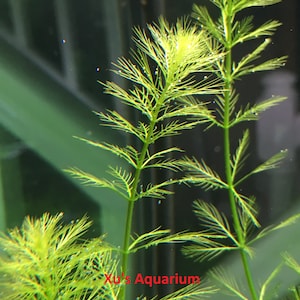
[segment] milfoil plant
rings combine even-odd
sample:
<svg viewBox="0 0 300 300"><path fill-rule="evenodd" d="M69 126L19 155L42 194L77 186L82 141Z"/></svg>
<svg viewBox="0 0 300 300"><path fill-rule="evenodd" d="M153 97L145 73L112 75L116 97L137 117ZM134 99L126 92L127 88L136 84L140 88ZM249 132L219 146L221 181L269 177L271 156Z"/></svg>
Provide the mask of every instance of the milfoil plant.
<svg viewBox="0 0 300 300"><path fill-rule="evenodd" d="M297 219L297 215L276 226L260 230L254 196L240 194L239 185L255 174L276 167L285 156L287 151L282 151L247 173L240 172L246 161L250 133L247 129L242 133L236 149L232 147L231 129L240 123L257 120L260 113L283 101L284 97L272 97L258 104L248 104L242 109L234 83L246 75L261 71L276 69L285 63L286 57L273 59L257 64L257 60L270 42L270 37L281 23L270 20L256 29L252 24L252 16L239 20L235 16L247 7L276 4L279 0L211 0L221 13L219 19L213 20L205 7L194 6L195 26L186 19L178 20L174 27L161 17L157 24L151 25L145 30L136 27L133 39L135 46L130 59L121 57L114 65L113 71L128 83L125 87L109 81L102 84L106 92L134 111L136 117L134 121L122 112L114 110L96 113L104 125L129 136L130 145L114 145L108 141L98 142L82 138L78 139L98 148L112 153L124 160L128 167L109 166L107 178L100 178L76 168L65 170L86 184L113 190L119 199L127 203L126 221L123 227L124 234L122 247L109 246L103 242L103 238L76 243L89 224L85 218L72 225L59 225L61 215L51 217L46 214L39 220L26 219L21 229L16 229L1 237L0 270L0 283L3 287L2 292L12 295L10 299L126 299L126 278L117 285L106 280L107 275L132 275L129 260L138 250L164 243L189 241L189 245L184 248L184 254L202 261L232 250L239 251L249 290L249 296L241 291L233 280L220 269L216 269L210 273L221 282L221 286L242 299L264 299L269 282L275 277L281 266L275 269L259 290L255 286L249 263L253 253L251 247L253 243L273 231L288 225ZM132 226L136 201L164 200L172 191L169 186L177 183L195 184L207 190L223 189L228 195L228 204L231 210L232 222L212 204L197 200L194 205L196 215L207 228L199 232L170 234L168 229L154 228L149 232L135 233ZM174 146L159 150L155 145L158 141L177 135L196 126L203 126L207 130L214 126L223 131L224 159L224 176L220 175L201 159L187 158L175 159L185 150ZM200 299L216 293L218 289L201 281L200 285L190 285L160 299ZM233 61L233 54L236 46L247 41L264 38L257 48L237 61ZM170 177L158 182L146 181L150 170L165 170ZM299 264L286 252L283 257L288 266L299 273ZM218 105L214 110L207 101L207 94ZM249 235L253 227L257 229L257 236ZM131 295L136 299L147 299L136 295ZM16 281L23 287L18 291ZM182 177L182 170L187 174Z"/></svg>
<svg viewBox="0 0 300 300"><path fill-rule="evenodd" d="M287 56L262 61L261 56L271 42L271 37L280 24L277 20L268 21L256 28L252 23L253 16L239 18L239 13L248 8L271 5L280 2L280 0L211 0L210 2L218 9L219 15L218 19L213 18L206 7L194 5L193 10L193 16L197 24L212 38L214 45L226 54L216 62L215 74L222 83L222 92L215 97L214 102L215 106L208 121L209 127L216 127L221 130L223 138L223 170L214 170L203 159L191 158L185 158L180 164L186 172L186 176L184 180L190 184L199 186L206 190L224 190L227 195L227 201L231 214L230 221L224 213L212 204L199 200L194 203L194 210L196 215L205 229L194 237L192 245L186 246L183 251L186 255L200 261L214 258L226 252L235 251L239 252L241 263L248 287L248 291L239 287L235 279L224 270L219 268L210 272L211 276L218 281L221 287L235 297L242 299L273 299L274 295L267 295L267 289L284 264L279 264L259 288L254 279L257 274L252 274L249 261L253 256L252 244L275 230L282 228L293 223L299 218L298 214L279 224L262 229L259 223L255 196L242 193L241 184L246 182L253 175L277 167L287 154L287 150L283 150L271 157L266 161L251 170L245 168L245 164L249 155L248 150L250 139L249 129L241 129L241 136L236 147L232 137L232 131L237 125L251 121L256 121L262 112L284 101L286 97L274 96L259 103L249 103L243 106L240 102L240 97L236 87L236 81L243 79L247 75L252 75L257 72L273 70L285 65ZM239 45L251 40L257 40L257 46L253 48L251 52L245 54L238 60L234 59L236 52L240 57L242 48L236 49ZM289 266L298 271L296 262L286 253L284 256Z"/></svg>
<svg viewBox="0 0 300 300"><path fill-rule="evenodd" d="M169 187L180 180L173 176L160 182L146 182L146 174L152 169L157 169L177 172L180 168L180 161L171 156L175 153L179 153L183 151L177 147L170 147L155 152L153 145L158 141L181 133L214 118L205 104L198 99L200 95L216 94L220 92L220 80L215 76L207 76L215 71L215 64L222 58L223 54L210 37L196 26L191 25L187 19L178 20L175 26L170 25L161 17L157 24L149 25L147 30L135 28L133 40L136 48L132 52L131 60L123 57L115 63L113 72L125 79L129 83L125 88L113 82L102 83L106 93L114 97L133 110L136 115L136 121L129 119L122 112L112 111L96 113L104 125L129 136L130 145L117 145L106 142L98 142L80 138L79 139L103 150L109 151L124 160L129 168L123 168L119 166L109 166L108 178L98 178L82 170L75 168L66 171L89 185L111 189L127 203L126 223L122 226L124 231L123 245L119 251L121 255L120 274L130 275L128 264L129 257L138 250L162 243L187 240L190 234L182 233L171 235L168 229L153 228L152 232L134 234L132 227L134 215L134 208L137 201L144 201L148 198L162 200L172 192ZM181 299L188 296L192 299L204 293L208 294L215 291L201 283L201 287L190 286L163 299ZM118 299L123 300L126 296L126 282L122 283ZM196 81L196 73L202 73L202 80Z"/></svg>
<svg viewBox="0 0 300 300"><path fill-rule="evenodd" d="M21 227L9 230L7 234L1 233L0 238L0 298L7 300L24 299L48 300L71 299L76 300L117 299L120 287L113 284L105 283L105 274L117 274L117 261L114 257L112 248L100 237L85 241L82 237L91 225L91 221L84 217L68 224L62 223L63 213L52 216L45 212L42 217L35 219L30 217L26 217Z"/></svg>

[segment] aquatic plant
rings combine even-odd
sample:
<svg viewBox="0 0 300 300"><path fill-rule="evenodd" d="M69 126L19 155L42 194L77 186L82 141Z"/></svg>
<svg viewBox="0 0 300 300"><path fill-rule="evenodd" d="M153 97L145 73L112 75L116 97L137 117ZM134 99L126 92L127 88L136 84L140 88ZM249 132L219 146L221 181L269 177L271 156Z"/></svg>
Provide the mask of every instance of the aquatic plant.
<svg viewBox="0 0 300 300"><path fill-rule="evenodd" d="M273 70L285 65L287 56L262 61L261 56L271 42L271 37L281 22L271 20L257 27L252 24L253 16L247 16L239 19L239 13L248 8L271 5L280 2L280 0L211 0L210 2L219 10L219 16L215 21L206 7L194 5L193 14L197 24L213 39L213 43L226 54L216 64L215 74L223 83L223 91L214 99L215 108L212 108L210 117L207 121L209 127L218 127L223 133L223 147L224 167L223 171L212 169L203 159L189 158L182 160L181 165L187 173L185 180L190 184L199 186L206 190L222 190L227 191L228 203L231 213L231 221L212 204L199 200L194 203L194 210L196 215L206 229L195 236L193 245L187 246L183 250L186 255L200 261L214 258L226 252L235 251L239 252L250 295L245 294L236 283L236 281L223 270L217 269L210 273L216 279L225 290L229 291L232 295L241 299L264 299L268 285L279 271L280 267L276 268L259 289L256 287L249 263L249 259L253 257L252 244L275 230L282 228L291 224L299 218L299 214L292 217L276 226L273 226L260 230L255 196L243 194L240 186L251 176L277 167L287 154L288 150L284 149L253 169L247 171L244 167L249 154L247 152L250 141L250 129L244 129L235 149L232 145L234 144L231 135L232 129L241 123L258 120L262 112L284 101L285 97L270 95L270 98L259 103L248 103L243 107L240 101L240 97L236 89L236 81L241 80L244 76L257 72ZM237 61L233 57L240 57L242 48L236 49L239 45L251 40L257 40L257 46L250 52L245 54ZM235 51L239 51L237 56Z"/></svg>
<svg viewBox="0 0 300 300"><path fill-rule="evenodd" d="M59 225L62 215L51 217L47 214L36 220L26 218L21 228L10 230L8 234L0 236L0 281L2 296L8 299L125 299L128 282L129 257L138 251L163 243L191 241L183 250L186 255L201 261L214 258L220 254L234 250L239 252L249 290L249 296L245 294L227 272L221 269L215 269L209 273L221 283L221 287L242 299L264 299L270 282L280 270L281 266L276 267L258 291L255 285L248 261L253 255L252 244L270 233L296 221L300 215L296 215L279 224L260 230L255 198L241 193L239 186L253 175L277 167L287 154L285 149L249 172L244 171L250 139L250 129L244 130L235 150L232 145L231 130L241 123L257 120L261 112L283 102L285 97L275 96L256 104L249 104L241 108L235 83L246 75L261 71L272 70L284 65L286 57L271 59L261 63L258 59L271 41L270 37L281 23L271 20L256 28L252 25L252 17L237 18L237 14L249 7L276 4L280 0L210 0L219 10L220 16L216 21L211 17L206 7L194 6L195 26L185 18L172 25L162 18L145 30L135 27L133 40L136 48L132 52L131 59L119 58L112 71L129 83L126 87L110 82L101 83L106 93L118 99L137 115L135 120L114 110L96 114L104 125L129 136L131 145L117 145L106 142L98 142L82 138L78 139L102 150L109 151L124 160L128 167L109 166L108 178L99 178L75 167L66 171L86 184L110 189L127 202L127 209L123 243L121 248L107 246L102 237L88 241L78 240L91 224L85 217L72 224ZM162 200L173 191L169 187L177 183L186 183L199 186L206 190L220 189L226 191L231 212L232 222L212 204L199 200L193 205L196 215L206 229L198 232L170 234L168 229L154 228L150 232L135 234L132 227L135 203L149 198ZM154 146L156 142L194 128L203 123L206 131L215 126L223 132L224 166L224 175L210 167L203 159L187 158L175 159L185 150L174 146L158 150ZM199 299L215 293L219 290L201 281L201 285L190 285L160 299ZM252 52L245 55L238 61L234 61L233 56L236 46L247 41L264 38ZM159 182L147 181L147 174L154 169L166 170L169 177ZM299 264L286 253L284 259L287 265L298 272ZM208 95L214 99L215 107L203 101L201 96ZM121 278L117 283L110 280L111 276ZM180 174L183 170L187 173L182 179Z"/></svg>
<svg viewBox="0 0 300 300"><path fill-rule="evenodd" d="M219 93L220 85L219 80L213 77L206 76L198 83L195 78L196 73L209 73L214 71L213 64L220 60L223 55L204 31L199 30L185 19L178 20L175 26L170 25L161 17L158 24L148 25L148 31L135 27L133 40L136 47L132 52L132 59L121 58L114 64L115 68L114 72L128 81L130 85L127 90L113 82L102 83L106 93L118 98L125 105L132 108L138 116L136 123L116 111L109 111L105 113L96 113L104 125L127 134L131 137L132 144L123 146L115 145L105 142L100 143L81 138L79 139L89 144L111 152L124 160L128 165L128 170L117 166L110 166L108 172L111 178L101 179L76 168L67 171L87 184L111 189L128 202L126 221L124 228L124 240L121 248L122 258L121 272L127 275L128 267L128 256L138 250L162 243L187 239L185 234L170 235L168 230L153 229L153 231L138 235L133 238L132 225L135 202L147 198L163 199L172 192L168 187L179 180L171 177L157 183L152 182L146 183L144 174L151 169L160 169L175 172L180 169L178 161L170 156L175 152L183 152L178 147L171 147L157 151L153 151L153 145L159 140L179 134L184 130L192 129L200 123L207 122L213 117L205 104L194 96ZM125 299L126 283L121 288L119 299ZM193 120L188 120L188 116L193 116Z"/></svg>
<svg viewBox="0 0 300 300"><path fill-rule="evenodd" d="M116 299L119 292L119 285L105 283L105 274L116 274L117 261L113 257L113 249L104 242L102 237L89 240L79 240L92 223L85 217L66 225L61 222L63 213L52 216L46 213L40 218L36 219L26 217L21 227L9 230L7 234L1 233L0 240L0 293L1 299L9 300L22 299L54 300L63 299L83 299L87 300L98 299Z"/></svg>

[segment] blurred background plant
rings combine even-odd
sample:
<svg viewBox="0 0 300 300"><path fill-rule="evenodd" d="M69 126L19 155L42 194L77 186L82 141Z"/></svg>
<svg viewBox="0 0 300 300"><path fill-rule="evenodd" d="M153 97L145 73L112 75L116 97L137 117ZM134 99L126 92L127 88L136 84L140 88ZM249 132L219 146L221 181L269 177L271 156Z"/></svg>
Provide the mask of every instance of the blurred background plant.
<svg viewBox="0 0 300 300"><path fill-rule="evenodd" d="M104 242L102 237L87 240L83 240L83 236L91 225L86 216L69 224L62 224L63 213L52 216L46 213L39 220L27 217L20 228L10 229L7 234L1 233L0 240L1 251L0 256L0 291L1 299L37 299L41 300L62 299L117 299L120 285L105 283L107 274L112 275L116 273L117 263L112 254L113 249Z"/></svg>

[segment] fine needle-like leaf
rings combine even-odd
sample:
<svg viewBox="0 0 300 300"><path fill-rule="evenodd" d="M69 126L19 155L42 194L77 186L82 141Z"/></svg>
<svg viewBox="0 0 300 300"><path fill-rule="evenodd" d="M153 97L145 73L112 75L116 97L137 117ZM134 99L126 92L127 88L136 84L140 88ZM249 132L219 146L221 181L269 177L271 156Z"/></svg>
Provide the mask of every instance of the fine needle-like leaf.
<svg viewBox="0 0 300 300"><path fill-rule="evenodd" d="M251 106L248 104L243 111L243 109L237 112L234 119L233 119L230 124L230 128L237 124L244 121L253 121L258 120L260 113L261 113L279 104L283 101L287 99L285 98L287 97L273 96L272 97L266 100L260 102Z"/></svg>
<svg viewBox="0 0 300 300"><path fill-rule="evenodd" d="M266 161L247 174L236 183L236 185L238 185L254 174L269 170L276 168L277 168L282 161L286 157L288 150L286 149L284 150L282 150L278 153L274 155Z"/></svg>
<svg viewBox="0 0 300 300"><path fill-rule="evenodd" d="M276 267L265 281L262 285L260 292L259 299L260 300L264 300L266 295L267 289L271 282L277 275L281 269L282 268L282 264L280 264L280 265ZM271 295L268 295L269 299L271 299L270 296ZM272 295L273 297L276 295Z"/></svg>
<svg viewBox="0 0 300 300"><path fill-rule="evenodd" d="M72 175L73 177L78 179L82 181L82 183L88 185L97 187L101 187L110 189L118 193L122 198L127 199L128 195L121 190L125 190L117 182L108 180L109 179L101 179L87 172L81 170L77 168L71 168L64 170L64 171Z"/></svg>
<svg viewBox="0 0 300 300"><path fill-rule="evenodd" d="M236 297L236 296L240 299L244 300L248 300L248 299L241 290L240 286L234 277L223 269L219 267L220 268L214 268L211 272L210 270L209 274L213 279L217 281L219 286L223 286L232 296Z"/></svg>
<svg viewBox="0 0 300 300"><path fill-rule="evenodd" d="M217 288L209 284L205 281L201 280L201 284L191 284L180 289L160 299L161 300L182 300L186 299L193 300L198 300L205 299L209 298L217 292L219 292Z"/></svg>
<svg viewBox="0 0 300 300"><path fill-rule="evenodd" d="M287 266L294 270L295 271L300 275L300 265L293 256L292 256L287 252L283 253L282 255Z"/></svg>
<svg viewBox="0 0 300 300"><path fill-rule="evenodd" d="M133 167L136 167L136 165L138 158L139 152L132 146L121 147L119 146L107 143L100 143L92 141L87 139L76 137L74 137L89 144L90 145L106 150L122 158Z"/></svg>
<svg viewBox="0 0 300 300"><path fill-rule="evenodd" d="M247 157L246 151L248 147L249 143L249 132L247 129L243 134L243 136L241 140L240 139L239 144L235 154L232 159L231 165L232 167L232 178L234 182L236 176L241 168L242 168Z"/></svg>
<svg viewBox="0 0 300 300"><path fill-rule="evenodd" d="M112 254L112 248L103 242L103 238L101 237L87 241L78 241L91 225L86 216L69 224L61 224L63 213L52 216L46 213L39 219L26 217L21 227L9 230L8 234L0 233L0 240L1 253L0 260L0 287L1 299L11 300L20 299L38 299L42 300L63 299L79 299L92 300L101 299L105 300L112 299L116 300L121 286L105 284L105 274L115 274L117 263Z"/></svg>
<svg viewBox="0 0 300 300"><path fill-rule="evenodd" d="M231 231L229 223L225 215L219 212L216 207L212 204L201 201L195 201L194 206L194 211L200 222L205 226L207 231L217 234L221 237L230 239L232 243L236 246L240 245L234 236Z"/></svg>
<svg viewBox="0 0 300 300"><path fill-rule="evenodd" d="M237 192L235 188L232 189L236 201L246 215L250 218L252 222L256 227L260 227L260 225L257 219L257 211L254 206L255 198L253 197L248 197Z"/></svg>
<svg viewBox="0 0 300 300"><path fill-rule="evenodd" d="M295 224L300 218L300 214L296 214L279 223L278 225L271 225L261 230L257 235L257 236L250 241L249 240L249 245L258 240L264 237L270 233L277 230L282 229L288 226Z"/></svg>
<svg viewBox="0 0 300 300"><path fill-rule="evenodd" d="M195 158L191 159L187 157L180 161L180 165L182 166L183 170L185 170L188 175L181 180L182 182L191 183L198 185L202 187L206 190L210 190L221 189L227 188L227 184L223 181L219 175L208 166L206 164L203 160L200 162Z"/></svg>
<svg viewBox="0 0 300 300"><path fill-rule="evenodd" d="M252 7L259 6L263 6L272 5L280 2L283 0L233 0L234 6L233 4L233 9L235 13L247 8ZM215 0L218 2L223 2L223 0Z"/></svg>

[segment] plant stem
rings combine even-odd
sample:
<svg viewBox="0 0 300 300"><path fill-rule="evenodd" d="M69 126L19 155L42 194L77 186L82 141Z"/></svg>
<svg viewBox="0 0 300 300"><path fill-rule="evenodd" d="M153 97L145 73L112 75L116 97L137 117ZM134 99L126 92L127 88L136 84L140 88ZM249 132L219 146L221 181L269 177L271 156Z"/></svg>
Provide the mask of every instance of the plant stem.
<svg viewBox="0 0 300 300"><path fill-rule="evenodd" d="M225 77L224 79L225 83L224 88L225 88L224 97L224 118L223 122L224 146L224 155L225 171L228 188L228 194L234 227L239 245L239 249L244 270L249 289L253 300L257 300L258 299L249 265L247 254L245 251L245 241L241 227L237 205L234 194L234 186L232 174L231 159L230 132L230 103L232 95L233 85L234 80L232 77L232 22L234 18L232 12L232 1L228 0L227 4L222 12L223 16L224 30L226 41L225 49L226 47L225 66Z"/></svg>
<svg viewBox="0 0 300 300"><path fill-rule="evenodd" d="M127 212L123 244L122 253L122 265L121 270L125 277L128 269L128 260L130 252L129 249L130 243L130 239L132 227L133 217L134 204L137 199L138 189L138 185L140 181L142 171L145 160L146 155L150 145L153 143L152 138L155 126L157 122L158 116L162 105L165 99L165 94L169 87L168 79L166 84L159 98L156 103L153 113L146 139L144 142L137 164L134 177L130 196L128 200ZM120 290L119 300L125 300L126 294L126 284L123 284Z"/></svg>

